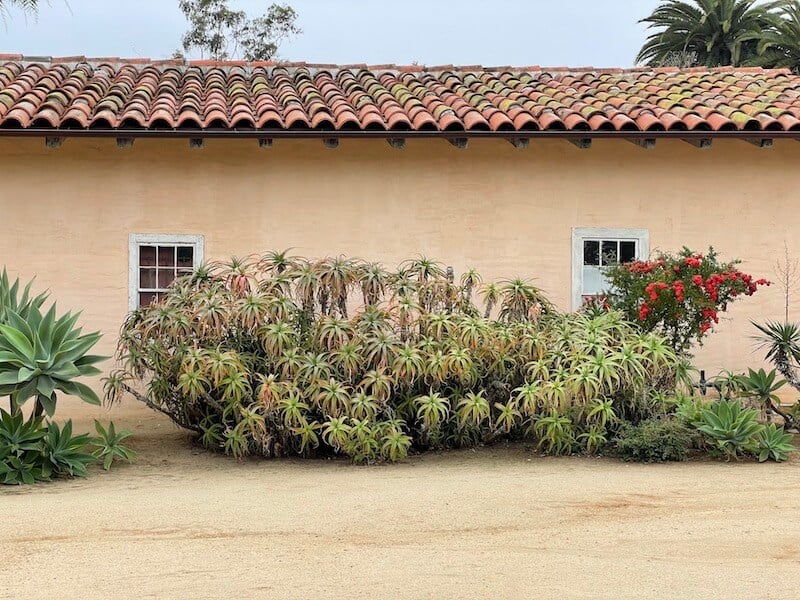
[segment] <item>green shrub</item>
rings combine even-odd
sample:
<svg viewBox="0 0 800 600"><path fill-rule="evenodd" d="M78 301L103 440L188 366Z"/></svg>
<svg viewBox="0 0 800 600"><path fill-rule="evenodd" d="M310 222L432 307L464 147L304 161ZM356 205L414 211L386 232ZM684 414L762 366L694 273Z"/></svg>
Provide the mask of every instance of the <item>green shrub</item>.
<svg viewBox="0 0 800 600"><path fill-rule="evenodd" d="M0 483L7 484L31 484L37 481L48 480L52 473L52 467L45 459L43 451L44 439L47 434L47 429L43 425L43 417L34 418L26 421L20 411L16 411L13 416L0 408Z"/></svg>
<svg viewBox="0 0 800 600"><path fill-rule="evenodd" d="M678 419L654 419L646 420L637 425L624 424L620 429L615 440L615 450L625 461L652 462L683 461L687 459L692 443L691 431Z"/></svg>
<svg viewBox="0 0 800 600"><path fill-rule="evenodd" d="M235 455L345 455L360 461L401 460L410 451L481 444L502 438L534 437L547 452L597 451L611 422L626 415L632 401L649 390L674 387L678 358L662 337L637 330L612 311L592 316L558 314L538 289L520 279L481 286L480 276L472 270L457 280L453 271L421 256L389 272L379 265L341 257L312 261L272 253L264 257L210 265L177 282L161 302L133 312L123 327L117 354L123 368L106 379L106 397L111 402L127 392L196 433L207 447ZM134 381L147 387L147 394L136 393ZM481 292L485 304L480 309L473 300Z"/></svg>
<svg viewBox="0 0 800 600"><path fill-rule="evenodd" d="M106 431L96 420L96 426L101 436L96 438L86 434L74 435L72 422L68 421L61 427L55 422L46 423L42 417L34 417L26 420L19 409L13 415L0 408L0 484L31 484L41 481L49 481L53 476L84 477L88 475L88 466L102 460L106 469L110 467L111 461L116 457L128 460L135 458L135 452L119 443L129 436L129 432L116 433L113 422Z"/></svg>

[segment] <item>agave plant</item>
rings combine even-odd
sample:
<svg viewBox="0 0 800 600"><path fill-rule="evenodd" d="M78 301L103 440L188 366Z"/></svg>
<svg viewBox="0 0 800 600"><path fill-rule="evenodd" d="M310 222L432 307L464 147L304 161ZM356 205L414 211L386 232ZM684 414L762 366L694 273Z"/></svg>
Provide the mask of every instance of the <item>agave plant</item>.
<svg viewBox="0 0 800 600"><path fill-rule="evenodd" d="M54 415L58 391L78 397L91 404L100 405L100 400L91 388L75 379L79 377L95 375L101 373L94 365L106 359L102 356L88 355L89 350L100 340L100 333L83 334L76 326L79 315L66 314L57 318L55 304L44 316L36 305L30 304L25 318L14 310L6 310L7 323L0 325L0 396L10 396L12 413L31 398L36 398L35 417L45 413L49 416Z"/></svg>
<svg viewBox="0 0 800 600"><path fill-rule="evenodd" d="M729 458L735 458L741 453L753 452L757 447L757 438L764 428L757 420L759 414L755 410L743 408L737 400L721 400L710 405L702 414L700 420L693 423L696 429L705 435L721 451Z"/></svg>
<svg viewBox="0 0 800 600"><path fill-rule="evenodd" d="M0 324L7 323L9 312L13 312L25 319L31 309L40 309L48 297L48 293L42 293L36 296L31 296L31 289L34 281L31 281L22 288L19 278L12 283L5 268L0 273Z"/></svg>
<svg viewBox="0 0 800 600"><path fill-rule="evenodd" d="M793 436L785 432L783 427L779 428L772 422L759 432L757 438L759 450L758 458L760 463L771 459L777 462L781 462L787 459L789 455L795 449L792 443Z"/></svg>

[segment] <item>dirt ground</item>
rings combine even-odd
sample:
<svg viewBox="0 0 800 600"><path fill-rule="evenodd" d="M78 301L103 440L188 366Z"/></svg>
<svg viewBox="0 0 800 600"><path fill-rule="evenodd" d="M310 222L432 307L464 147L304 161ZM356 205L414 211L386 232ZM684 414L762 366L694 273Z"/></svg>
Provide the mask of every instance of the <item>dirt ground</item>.
<svg viewBox="0 0 800 600"><path fill-rule="evenodd" d="M136 433L131 444L141 453L138 462L105 473L98 469L87 479L0 490L3 531L0 541L0 597L5 598L348 598L430 598L797 598L800 578L800 461L766 465L701 462L648 466L605 460L536 458L525 447L502 447L418 457L397 466L358 467L340 461L237 461L205 452L165 419L130 405L110 411L67 406L78 427L88 430L93 417L111 418Z"/></svg>

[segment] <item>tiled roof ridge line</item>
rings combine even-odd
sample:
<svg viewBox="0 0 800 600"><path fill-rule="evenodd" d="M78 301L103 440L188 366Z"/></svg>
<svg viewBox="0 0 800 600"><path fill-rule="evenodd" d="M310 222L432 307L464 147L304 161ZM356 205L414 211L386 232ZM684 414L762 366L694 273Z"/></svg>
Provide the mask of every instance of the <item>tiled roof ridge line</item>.
<svg viewBox="0 0 800 600"><path fill-rule="evenodd" d="M793 74L789 68L738 67L727 66L719 67L691 67L687 68L638 66L630 67L555 66L551 67L538 65L518 66L505 65L501 66L467 65L412 65L354 63L350 64L316 63L301 61L250 61L230 60L226 61L204 60L134 58L114 57L89 57L81 55L57 57L42 55L29 55L6 53L0 53L0 62L14 62L26 65L34 64L53 65L59 64L118 65L129 65L137 67L176 68L198 67L203 68L256 68L260 67L275 68L305 68L313 70L328 70L333 71L356 70L417 73L466 72L510 72L584 74L590 73L607 74L680 73L702 73Z"/></svg>

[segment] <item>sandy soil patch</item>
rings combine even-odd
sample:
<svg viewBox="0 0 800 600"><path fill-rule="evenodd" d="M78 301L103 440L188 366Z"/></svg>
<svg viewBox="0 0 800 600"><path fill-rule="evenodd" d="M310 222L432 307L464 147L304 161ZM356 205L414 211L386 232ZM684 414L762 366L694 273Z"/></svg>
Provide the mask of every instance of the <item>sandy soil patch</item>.
<svg viewBox="0 0 800 600"><path fill-rule="evenodd" d="M109 598L414 598L796 598L800 566L800 460L781 465L694 463L646 466L606 460L536 458L523 447L503 447L419 457L397 466L359 467L337 461L237 461L205 452L166 420L130 403L109 413L88 407L66 406L64 412L87 431L95 415L135 431L132 445L141 453L138 462L84 480L64 481L22 489L0 488L0 511L4 521L0 552L0 598Z"/></svg>

